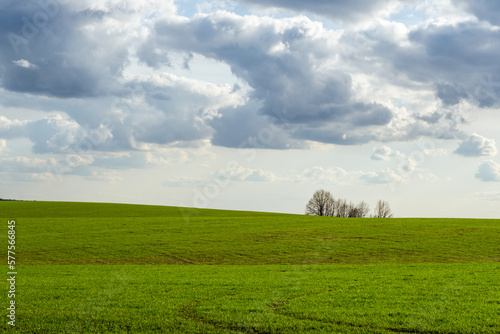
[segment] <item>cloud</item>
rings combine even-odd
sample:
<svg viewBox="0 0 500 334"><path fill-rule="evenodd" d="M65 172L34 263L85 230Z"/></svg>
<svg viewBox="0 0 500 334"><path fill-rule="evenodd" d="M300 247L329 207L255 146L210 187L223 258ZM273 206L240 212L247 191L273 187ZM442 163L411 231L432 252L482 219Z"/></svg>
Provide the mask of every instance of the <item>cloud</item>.
<svg viewBox="0 0 500 334"><path fill-rule="evenodd" d="M56 177L51 173L33 173L29 175L30 182L31 181L40 181L38 182L47 181L55 181L56 179Z"/></svg>
<svg viewBox="0 0 500 334"><path fill-rule="evenodd" d="M485 162L480 165L476 173L476 178L484 182L500 182L500 165L495 162L491 160Z"/></svg>
<svg viewBox="0 0 500 334"><path fill-rule="evenodd" d="M225 184L230 181L239 182L284 182L288 183L295 182L299 183L309 182L321 184L348 184L353 178L358 176L360 172L348 172L340 167L330 168L317 167L307 168L300 172L285 172L277 173L261 169L253 169L235 165L233 168L226 169L222 169L213 174L212 177L217 184ZM203 183L203 180L190 178L186 179L182 177L173 177L166 181L166 185L171 185L175 186L179 182L182 184L196 184Z"/></svg>
<svg viewBox="0 0 500 334"><path fill-rule="evenodd" d="M302 141L292 138L292 134L287 129L289 125L280 121L258 113L259 104L249 103L241 108L228 108L220 110L221 116L213 119L209 123L214 130L211 140L212 144L219 146L239 148L249 148L253 149L264 148L282 149L303 148L308 145Z"/></svg>
<svg viewBox="0 0 500 334"><path fill-rule="evenodd" d="M322 167L313 167L306 169L301 173L290 178L290 181L299 182L311 182L323 184L348 184L351 179L350 173L343 169L339 167L331 168L326 169Z"/></svg>
<svg viewBox="0 0 500 334"><path fill-rule="evenodd" d="M98 2L93 0L74 2L61 2L54 0L29 0L22 3L15 1L8 1L0 15L0 47L3 51L0 55L0 67L1 87L11 91L64 98L105 96L111 94L121 94L120 81L125 67L129 61L129 49L139 37L137 33L146 23L144 18L159 12L164 15L176 11L172 1L136 1L112 1Z"/></svg>
<svg viewBox="0 0 500 334"><path fill-rule="evenodd" d="M15 138L29 138L33 143L33 151L37 153L65 153L69 150L78 150L79 146L95 151L103 151L118 152L130 150L147 150L151 144L162 145L191 142L196 146L196 141L209 140L214 130L208 123L219 116L218 112L219 108L234 107L244 103L244 99L228 85L220 85L181 77L167 73L159 75L145 75L132 78L128 84L138 86L133 96L123 98L110 107L105 103L89 103L88 107L79 103L77 110L71 102L63 102L58 108L67 108L69 117L63 114L53 115L34 121L19 121L0 116L0 138L10 139Z"/></svg>
<svg viewBox="0 0 500 334"><path fill-rule="evenodd" d="M417 85L426 85L433 88L435 96L447 107L456 105L461 101L468 101L483 107L500 106L500 85L497 81L500 76L500 68L497 61L497 56L500 51L500 30L482 23L470 20L462 20L456 23L448 23L442 20L432 19L427 22L413 27L407 27L399 23L380 20L360 30L346 30L339 41L343 46L342 59L365 73L376 71L371 79L373 84L394 85L401 89L407 87L417 94Z"/></svg>
<svg viewBox="0 0 500 334"><path fill-rule="evenodd" d="M477 134L472 134L468 139L463 141L460 145L454 152L454 153L468 157L493 156L497 154L496 144L495 140L486 138L481 136Z"/></svg>
<svg viewBox="0 0 500 334"><path fill-rule="evenodd" d="M281 181L282 179L271 172L258 169L253 169L247 168L240 166L231 169L227 169L221 170L214 174L214 178L218 180L246 181L255 182L272 182Z"/></svg>
<svg viewBox="0 0 500 334"><path fill-rule="evenodd" d="M404 173L388 168L375 172L368 172L356 170L348 171L340 167L326 168L318 166L307 168L301 171L282 171L278 173L267 170L247 168L236 164L235 165L218 171L213 174L209 183L202 179L188 176L177 176L169 178L164 181L163 185L167 187L187 187L197 186L214 183L223 188L227 186L230 182L264 182L269 183L273 182L284 183L311 183L321 185L327 184L344 185L352 185L361 180L368 184L375 185L392 185L407 182L413 177L421 181L436 181L438 177L426 169L414 168L412 174Z"/></svg>
<svg viewBox="0 0 500 334"><path fill-rule="evenodd" d="M46 173L12 173L8 175L9 179L16 182L27 182L31 184L31 183L36 182L48 182L48 181L52 182L56 180L58 178L53 174L48 172Z"/></svg>
<svg viewBox="0 0 500 334"><path fill-rule="evenodd" d="M354 22L373 17L377 13L385 12L387 16L390 9L394 10L397 5L402 2L411 3L412 1L374 0L358 0L342 1L320 0L311 1L293 0L243 0L243 2L257 5L268 8L276 7L291 10L300 13L304 11L344 22Z"/></svg>
<svg viewBox="0 0 500 334"><path fill-rule="evenodd" d="M64 119L61 115L56 115L48 118L32 122L27 124L26 131L30 140L34 143L33 148L33 152L38 153L47 153L54 152L59 153L66 152L71 145L78 143L85 138L85 131L73 120Z"/></svg>
<svg viewBox="0 0 500 334"><path fill-rule="evenodd" d="M24 59L19 59L21 60L12 61L12 63L18 66L29 69L33 69L36 68L36 65L31 64L30 62Z"/></svg>
<svg viewBox="0 0 500 334"><path fill-rule="evenodd" d="M0 18L0 31L5 38L0 39L0 46L3 51L0 57L0 75L2 79L1 83L4 88L11 91L62 97L79 97L100 95L112 85L107 78L118 76L122 65L117 60L121 58L123 64L127 53L125 45L120 45L124 39L118 38L114 41L106 38L95 39L85 31L93 25L103 33L103 37L107 37L98 25L104 22L95 12L72 12L69 8L53 1L52 11L47 11L34 0L23 3L13 2ZM45 19L39 22L32 19L37 17Z"/></svg>
<svg viewBox="0 0 500 334"><path fill-rule="evenodd" d="M190 145L209 141L216 146L279 149L308 148L312 142L352 145L374 142L406 141L424 136L451 139L460 137L461 114L447 110L466 100L484 107L500 105L500 86L495 81L500 74L497 59L500 32L483 23L468 21L452 24L432 20L410 28L401 23L382 20L404 4L416 4L412 1L379 0L375 1L280 1L245 0L247 4L283 8L298 12L313 13L348 22L356 22L375 15L378 19L358 26L348 25L342 29L333 30L303 15L279 19L250 15L242 16L224 11L196 15L191 18L177 16L174 1L90 0L60 3L52 0L22 2L8 1L7 10L0 13L0 94L7 96L7 104L61 113L61 118L48 117L34 121L19 121L0 118L0 139L27 138L32 142L34 153L63 153L77 147L94 131L102 129L103 119L111 125L99 145L91 145L94 151L121 152L156 149L161 146ZM229 67L234 77L248 85L238 91L232 84L216 84L179 75L188 72L189 64L204 57ZM422 106L394 106L386 94L394 95L395 88L417 101L422 91L431 90L441 109L429 110L433 102L423 99ZM363 82L381 91L374 94L363 90ZM48 17L33 27L33 17ZM176 69L172 60L183 58Z"/></svg>
<svg viewBox="0 0 500 334"><path fill-rule="evenodd" d="M94 170L89 174L91 175L86 175L83 177L87 180L100 182L98 181L103 181L109 184L114 184L118 183L122 181L122 177L120 175L118 171L100 170Z"/></svg>
<svg viewBox="0 0 500 334"><path fill-rule="evenodd" d="M0 115L0 137L5 139L9 139L16 138L23 136L24 133L23 128L25 125L29 123L30 122L25 121L15 120L11 120L6 117L2 115Z"/></svg>
<svg viewBox="0 0 500 334"><path fill-rule="evenodd" d="M87 176L91 175L98 169L90 167L94 160L92 156L86 156L75 154L68 154L58 159L52 158L43 159L37 158L29 158L20 156L0 158L0 172L10 173L13 178L21 180L53 180L57 179L61 180L61 177L65 175L74 175Z"/></svg>
<svg viewBox="0 0 500 334"><path fill-rule="evenodd" d="M378 172L365 172L359 177L364 181L369 184L393 184L403 182L405 181L405 178L398 173L393 170L389 168L383 170Z"/></svg>
<svg viewBox="0 0 500 334"><path fill-rule="evenodd" d="M454 0L454 2L460 4L464 4L466 9L475 15L478 19L487 21L494 25L500 25L500 3L495 0Z"/></svg>
<svg viewBox="0 0 500 334"><path fill-rule="evenodd" d="M105 154L96 158L92 165L94 167L109 169L115 169L119 170L126 169L139 169L152 166L181 165L193 159L194 153L189 153L183 149L177 149L162 150L154 150L146 152L139 151L123 153Z"/></svg>
<svg viewBox="0 0 500 334"><path fill-rule="evenodd" d="M373 153L371 157L372 160L387 161L388 161L394 156L399 156L401 152L392 150L391 148L385 145L382 146L377 148L373 148Z"/></svg>
<svg viewBox="0 0 500 334"><path fill-rule="evenodd" d="M58 114L39 120L28 121L10 120L0 115L0 138L10 139L21 138L28 138L33 144L33 153L68 153L71 146L80 142L85 138L86 132L73 120L65 118L62 115Z"/></svg>
<svg viewBox="0 0 500 334"><path fill-rule="evenodd" d="M6 140L2 139L0 139L0 155L4 154L9 151L8 150Z"/></svg>
<svg viewBox="0 0 500 334"><path fill-rule="evenodd" d="M187 52L195 52L228 64L235 75L248 83L253 90L250 103L258 106L258 113L248 113L248 108L221 111L221 120L215 120L213 125L217 132L225 130L230 124L247 122L256 124L266 122L278 123L291 139L320 141L329 143L350 144L369 141L376 138L375 132L377 128L387 126L393 118L393 112L387 107L375 101L364 101L357 99L350 75L335 66L335 56L338 52L337 43L338 34L325 30L322 25L303 16L281 20L252 16L239 16L225 11L208 14L199 14L190 19L176 20L161 20L156 24L154 33L147 42L161 48ZM234 146L233 134L225 133L221 134L215 133L214 142L220 145ZM248 127L242 131L251 132L245 137L256 136L255 129ZM280 143L271 143L268 147L279 148ZM347 132L349 140L343 138Z"/></svg>
<svg viewBox="0 0 500 334"><path fill-rule="evenodd" d="M129 104L130 108L125 125L134 131L126 135L137 142L161 144L167 144L178 141L195 141L210 138L213 131L208 123L219 116L219 109L238 106L244 103L242 97L234 91L230 85L217 85L212 83L180 77L169 73L162 74L136 78L134 82L140 86L139 94L144 96L145 103L137 104L133 102Z"/></svg>
<svg viewBox="0 0 500 334"><path fill-rule="evenodd" d="M21 173L42 173L40 174L50 173L54 171L57 164L56 160L52 158L48 159L31 158L23 157L10 157L6 158L0 158L0 172Z"/></svg>
<svg viewBox="0 0 500 334"><path fill-rule="evenodd" d="M436 84L437 89L436 94L443 104L447 106L454 105L458 104L463 99L467 97L464 88L459 86L455 84Z"/></svg>

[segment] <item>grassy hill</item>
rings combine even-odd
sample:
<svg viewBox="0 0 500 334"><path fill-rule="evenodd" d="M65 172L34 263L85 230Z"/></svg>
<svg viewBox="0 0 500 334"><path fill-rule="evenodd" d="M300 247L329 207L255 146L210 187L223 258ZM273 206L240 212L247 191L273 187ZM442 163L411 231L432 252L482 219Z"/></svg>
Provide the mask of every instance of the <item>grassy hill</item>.
<svg viewBox="0 0 500 334"><path fill-rule="evenodd" d="M3 310L0 332L39 333L424 333L432 334L465 333L500 333L500 220L444 219L348 219L279 214L116 204L43 202L6 202L0 202L0 218L5 221L4 233L0 234L0 247L7 249L7 219L16 219L16 328L7 324L7 293L0 300ZM4 281L3 289L6 293L10 286Z"/></svg>
<svg viewBox="0 0 500 334"><path fill-rule="evenodd" d="M499 220L447 219L363 219L320 217L267 213L190 209L171 207L115 204L40 202L4 202L0 204L2 217L18 219L19 256L23 264L29 265L40 264L308 264L448 263L500 262L500 225ZM0 240L5 239L7 235L0 235Z"/></svg>

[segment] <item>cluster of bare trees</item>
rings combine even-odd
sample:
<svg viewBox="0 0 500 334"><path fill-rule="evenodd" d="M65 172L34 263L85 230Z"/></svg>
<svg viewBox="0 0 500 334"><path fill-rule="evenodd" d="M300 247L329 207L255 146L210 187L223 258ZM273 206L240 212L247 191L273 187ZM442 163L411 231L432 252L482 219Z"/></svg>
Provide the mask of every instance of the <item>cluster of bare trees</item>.
<svg viewBox="0 0 500 334"><path fill-rule="evenodd" d="M348 203L345 199L335 199L330 192L323 190L317 190L306 206L306 214L309 215L328 216L333 217L358 218L372 217L381 218L390 218L393 216L390 208L388 202L381 200L378 201L374 211L373 215L369 215L370 210L368 204L363 201L356 205L351 202Z"/></svg>

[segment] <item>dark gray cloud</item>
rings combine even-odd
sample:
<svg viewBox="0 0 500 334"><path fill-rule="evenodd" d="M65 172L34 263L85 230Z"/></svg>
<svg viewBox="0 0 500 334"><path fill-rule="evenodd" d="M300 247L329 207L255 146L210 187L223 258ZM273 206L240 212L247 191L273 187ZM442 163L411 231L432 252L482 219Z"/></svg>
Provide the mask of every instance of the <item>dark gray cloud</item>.
<svg viewBox="0 0 500 334"><path fill-rule="evenodd" d="M259 114L251 113L252 117L266 116L264 118L249 120L244 111L227 112L220 120L215 120L212 124L216 131L214 135L214 143L226 146L234 146L244 137L257 136L255 124L266 120L277 123L290 134L292 138L316 140L320 137L308 135L309 131L301 129L306 125L308 129L324 127L328 123L331 131L322 141L327 142L346 143L342 136L345 131L365 126L363 142L371 140L371 127L384 126L391 121L393 114L389 109L379 103L358 101L353 90L351 76L331 64L337 52L330 35L317 24L305 18L287 20L259 19L239 16L222 12L207 15L199 15L189 20L175 22L164 20L157 23L155 33L145 44L166 49L194 52L213 58L228 64L235 75L244 80L252 87L251 97L255 105L259 105ZM229 124L242 124L243 122L249 126L238 126L239 132L228 128ZM344 129L339 138L335 132ZM272 147L281 148L276 141Z"/></svg>
<svg viewBox="0 0 500 334"><path fill-rule="evenodd" d="M444 115L442 113L435 111L431 114L419 114L415 115L415 118L426 122L430 124L434 124L438 123L440 119L442 119Z"/></svg>
<svg viewBox="0 0 500 334"><path fill-rule="evenodd" d="M58 99L55 107L59 110L67 110L68 118L63 112L36 120L22 121L0 116L0 138L8 139L27 138L33 143L33 153L60 153L96 151L115 152L140 150L144 144L156 144L160 145L182 143L197 146L194 142L210 138L213 130L207 123L212 116L210 110L219 106L237 105L239 98L231 92L231 86L222 86L188 81L184 83L175 83L170 87L162 87L146 82L136 83L142 88L135 90L136 98L128 97L121 99L92 99L88 100ZM50 111L54 103L51 99L32 97L33 108ZM169 100L159 96L160 92L175 97ZM12 100L9 104L18 107L22 107L19 101ZM192 91L188 91L182 85L191 87ZM45 101L46 104L37 104L36 101Z"/></svg>
<svg viewBox="0 0 500 334"><path fill-rule="evenodd" d="M476 134L472 134L467 140L463 141L460 145L454 152L454 153L468 157L493 156L497 154L497 150L495 141L493 139L489 139Z"/></svg>
<svg viewBox="0 0 500 334"><path fill-rule="evenodd" d="M496 0L454 0L455 3L465 5L465 8L477 17L478 19L487 21L494 25L500 25L500 2Z"/></svg>
<svg viewBox="0 0 500 334"><path fill-rule="evenodd" d="M444 105L449 106L455 105L459 103L463 99L467 97L464 88L457 85L443 84L436 84L437 91L436 92L437 97L441 100Z"/></svg>
<svg viewBox="0 0 500 334"><path fill-rule="evenodd" d="M0 85L11 91L61 97L85 97L103 95L116 88L115 78L119 76L128 56L127 45L119 33L109 33L103 26L104 13L90 10L76 11L54 0L9 1L3 5L4 10L0 11ZM91 24L95 25L95 30L91 32L85 28Z"/></svg>
<svg viewBox="0 0 500 334"><path fill-rule="evenodd" d="M307 146L307 141L353 145L374 141L407 140L424 136L453 139L459 135L457 127L465 121L459 115L438 110L432 114L400 113L386 101L382 103L358 91L358 78L370 73L395 86L433 88L443 107L451 107L467 99L484 107L500 105L500 66L498 62L500 32L483 23L471 22L449 25L426 24L414 29L408 35L408 43L400 43L396 32L375 24L363 32L347 28L342 33L325 30L322 25L303 16L278 20L267 17L241 16L222 11L209 14L199 14L189 19L182 17L157 18L149 15L148 22L138 24L146 31L153 28L145 40L109 22L128 22L135 9L105 3L106 10L89 9L90 4L60 3L53 0L31 0L26 2L6 1L0 15L0 93L11 92L1 104L65 113L72 119L46 119L30 124L10 124L0 131L0 138L22 137L31 139L36 153L63 152L84 142L89 132L99 129L104 121L112 125L105 142L94 146L95 151L137 151L146 144L169 145L211 139L214 145L233 147L299 148ZM187 70L194 54L211 58L228 65L234 75L251 87L247 102L241 91L159 72L171 64L170 54L185 55L183 67ZM393 0L365 1L325 1L309 2L273 0L269 2L245 0L263 6L275 6L354 20L394 4ZM141 63L149 66L150 73L124 78L122 73L135 51ZM25 102L24 92L37 95ZM432 128L443 128L439 133Z"/></svg>
<svg viewBox="0 0 500 334"><path fill-rule="evenodd" d="M435 89L435 93L444 106L453 106L464 100L468 100L482 107L500 106L500 64L497 59L500 52L500 31L476 22L463 22L454 25L432 24L423 25L408 32L406 43L401 43L401 37L396 38L398 29L395 25L390 29L383 25L375 25L365 31L346 31L342 37L341 42L345 46L343 56L345 61L365 72L376 70L380 79L395 85L415 89L415 83L424 84Z"/></svg>
<svg viewBox="0 0 500 334"><path fill-rule="evenodd" d="M244 107L221 110L222 117L213 119L210 124L215 130L211 141L213 145L238 148L270 148L279 149L302 148L306 146L304 143L292 138L287 130L290 126L285 123L271 119L267 116L258 114L258 105L252 104Z"/></svg>
<svg viewBox="0 0 500 334"><path fill-rule="evenodd" d="M500 164L490 160L485 162L480 165L476 173L476 178L484 182L500 182Z"/></svg>
<svg viewBox="0 0 500 334"><path fill-rule="evenodd" d="M166 50L160 48L156 45L154 40L150 40L144 44L137 50L137 55L141 60L143 62L149 66L157 69L160 65L171 65L170 59Z"/></svg>
<svg viewBox="0 0 500 334"><path fill-rule="evenodd" d="M414 1L408 0L400 0L396 1L392 0L352 0L348 1L342 0L317 0L313 1L293 0L240 0L243 2L265 7L275 7L282 8L298 12L306 12L313 13L318 15L345 22L357 21L371 17L376 12L387 7L391 4L398 3L411 3Z"/></svg>
<svg viewBox="0 0 500 334"><path fill-rule="evenodd" d="M437 86L437 96L447 105L457 104L461 99L469 99L476 102L481 106L487 106L498 105L498 97L500 93L499 86L490 80L492 75L496 78L500 77L500 64L497 56L500 51L500 32L485 27L476 23L463 23L455 26L431 26L411 32L409 36L413 46L399 53L397 57L397 69L405 72L414 80L424 82L435 82ZM405 62L404 58L410 51L414 55Z"/></svg>

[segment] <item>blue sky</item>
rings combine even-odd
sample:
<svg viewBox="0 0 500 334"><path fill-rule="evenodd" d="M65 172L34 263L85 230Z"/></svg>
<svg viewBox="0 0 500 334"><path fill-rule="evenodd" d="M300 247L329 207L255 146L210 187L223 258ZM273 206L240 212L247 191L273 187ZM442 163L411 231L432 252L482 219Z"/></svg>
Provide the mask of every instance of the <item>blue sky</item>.
<svg viewBox="0 0 500 334"><path fill-rule="evenodd" d="M160 1L91 0L77 1L43 0L39 1L2 1L0 13L0 197L21 199L118 202L301 213L315 189L327 189L336 197L374 205L378 199L386 199L398 217L500 217L500 160L498 153L500 114L500 3L492 0L410 0L300 1L296 0Z"/></svg>

